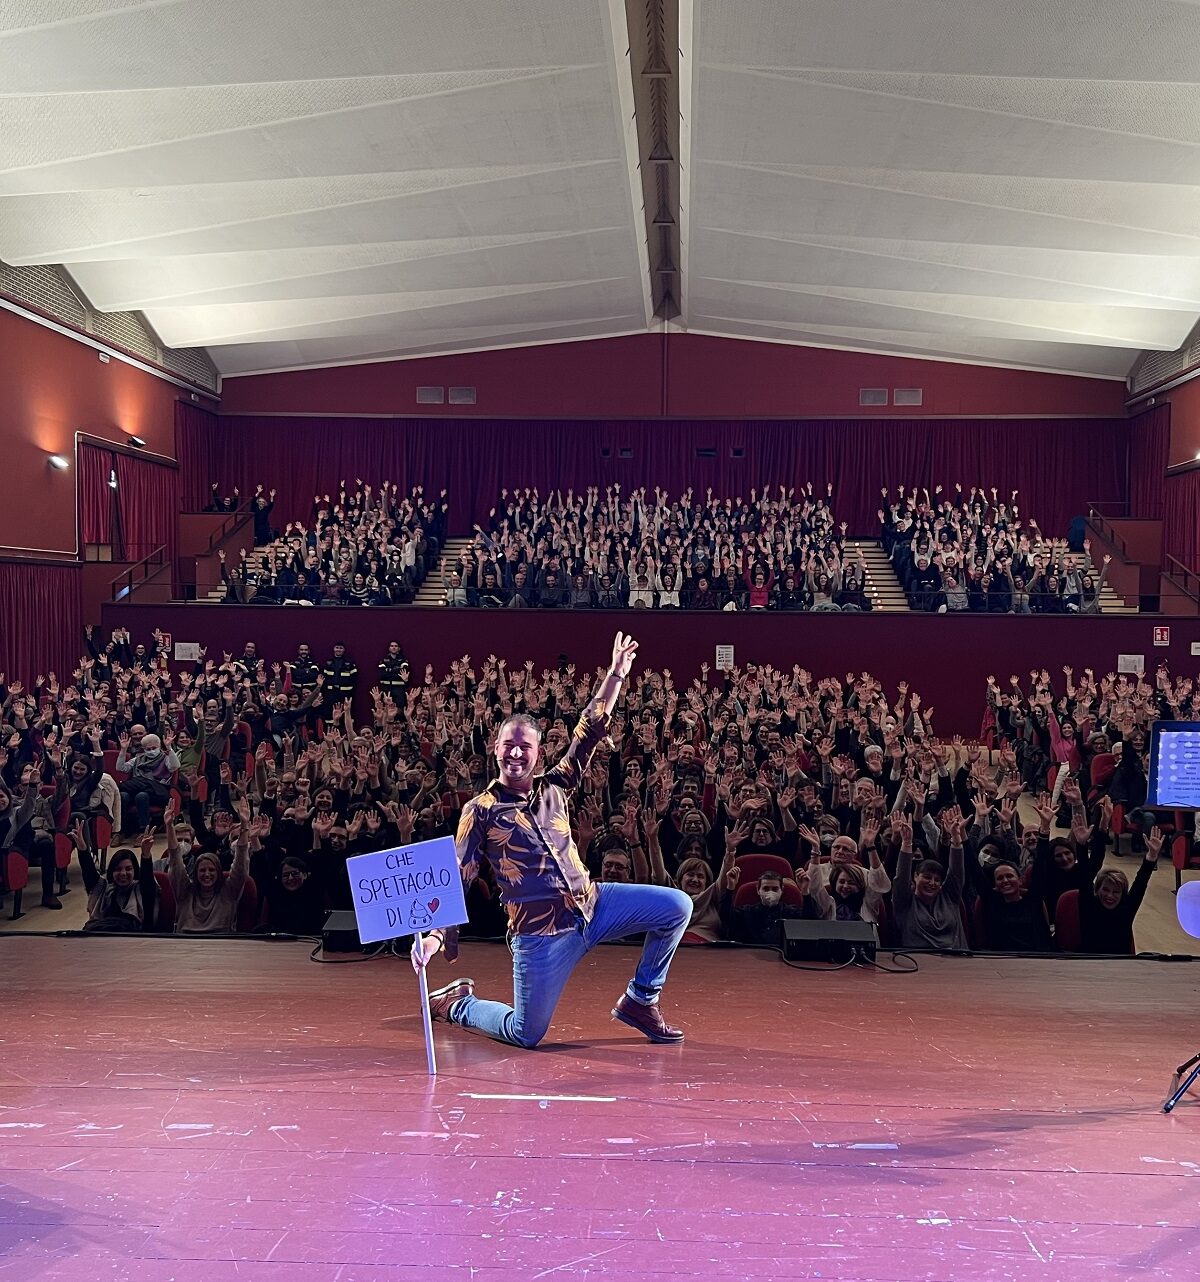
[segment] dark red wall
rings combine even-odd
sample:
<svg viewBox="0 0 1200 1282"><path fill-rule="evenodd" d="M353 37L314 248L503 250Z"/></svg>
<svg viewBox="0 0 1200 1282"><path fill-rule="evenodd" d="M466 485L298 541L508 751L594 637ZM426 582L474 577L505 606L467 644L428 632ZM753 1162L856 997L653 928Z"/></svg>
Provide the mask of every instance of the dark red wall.
<svg viewBox="0 0 1200 1282"><path fill-rule="evenodd" d="M506 350L228 378L223 385L223 409L230 414L285 413L549 418L778 417L1083 416L1124 416L1124 384L1118 381L682 334L647 335ZM918 407L859 408L859 387L924 388L924 404ZM417 406L417 386L475 386L477 406Z"/></svg>
<svg viewBox="0 0 1200 1282"><path fill-rule="evenodd" d="M155 626L170 632L175 640L207 643L211 654L239 651L250 638L268 660L290 657L302 639L321 657L328 656L335 641L343 641L360 666L362 694L371 688L373 669L393 637L403 644L415 670L432 661L441 676L452 659L467 654L478 660L492 653L516 665L531 657L539 669L553 665L563 651L582 668L607 663L615 629L630 630L640 642L639 661L652 668L670 667L679 685L689 684L703 660L714 665L716 644L734 643L736 663L769 663L789 669L797 662L819 677L867 669L891 690L905 679L936 709L935 725L940 733L974 735L979 731L987 676L994 673L1004 685L1013 673L1026 682L1030 668L1048 668L1061 681L1061 666L1093 667L1100 675L1116 669L1118 653L1144 653L1148 671L1167 658L1176 672L1196 674L1200 662L1189 655L1189 642L1200 641L1200 621L1170 620L1171 646L1153 648L1152 627L1162 619L1113 617L1096 619L895 615L739 615L664 611L592 612L517 610L494 612L442 608L373 610L360 608L130 606L105 608L105 626L128 625L138 638L147 637Z"/></svg>
<svg viewBox="0 0 1200 1282"><path fill-rule="evenodd" d="M76 475L73 434L78 430L121 444L134 433L146 440L150 450L174 457L174 401L183 393L177 386L115 358L102 364L97 350L0 308L0 444L3 448L4 501L0 505L0 546L72 554L76 551ZM47 457L54 452L68 457L73 466L61 473L47 467Z"/></svg>
<svg viewBox="0 0 1200 1282"><path fill-rule="evenodd" d="M783 417L902 417L1123 416L1125 391L1123 382L1029 371L681 334L670 339L667 375L669 413L680 416ZM881 410L859 408L859 388L923 388L923 404L918 407L891 406Z"/></svg>
<svg viewBox="0 0 1200 1282"><path fill-rule="evenodd" d="M1168 392L1160 394L1155 398L1158 403L1168 403L1170 407L1170 441L1168 466L1173 467L1194 463L1200 450L1200 378L1196 378Z"/></svg>

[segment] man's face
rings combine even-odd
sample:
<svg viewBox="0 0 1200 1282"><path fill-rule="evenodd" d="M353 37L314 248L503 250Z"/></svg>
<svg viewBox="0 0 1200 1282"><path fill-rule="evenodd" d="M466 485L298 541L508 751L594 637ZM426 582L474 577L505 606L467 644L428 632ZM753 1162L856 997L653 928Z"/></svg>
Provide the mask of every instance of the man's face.
<svg viewBox="0 0 1200 1282"><path fill-rule="evenodd" d="M298 659L304 662L308 662L311 657L310 646L303 644L298 647Z"/></svg>
<svg viewBox="0 0 1200 1282"><path fill-rule="evenodd" d="M531 783L540 757L538 738L534 730L523 722L512 722L503 727L496 745L495 754L500 773L500 777L505 786L518 790L526 790Z"/></svg>
<svg viewBox="0 0 1200 1282"><path fill-rule="evenodd" d="M853 839L843 835L835 838L830 851L831 863L851 863L857 861L857 846Z"/></svg>
<svg viewBox="0 0 1200 1282"><path fill-rule="evenodd" d="M625 852L617 850L610 850L602 857L600 881L608 883L628 883L632 881L631 860Z"/></svg>
<svg viewBox="0 0 1200 1282"><path fill-rule="evenodd" d="M398 657L400 650L399 644L394 641L389 643L388 648L388 655L393 658Z"/></svg>
<svg viewBox="0 0 1200 1282"><path fill-rule="evenodd" d="M345 646L337 643L333 648L333 657L339 659L345 656Z"/></svg>

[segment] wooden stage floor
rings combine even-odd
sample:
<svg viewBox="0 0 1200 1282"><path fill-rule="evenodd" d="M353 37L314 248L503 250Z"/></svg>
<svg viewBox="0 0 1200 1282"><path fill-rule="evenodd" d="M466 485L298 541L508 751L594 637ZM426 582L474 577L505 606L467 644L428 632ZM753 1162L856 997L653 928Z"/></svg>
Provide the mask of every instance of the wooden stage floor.
<svg viewBox="0 0 1200 1282"><path fill-rule="evenodd" d="M579 967L543 1049L519 1052L438 1024L441 1076L427 1081L412 971L397 958L339 967L310 965L305 943L5 938L0 944L0 1279L105 1282L406 1282L411 1279L817 1278L864 1282L1190 1278L1200 1274L1200 1101L1187 1101L1169 1118L1158 1112L1174 1066L1200 1047L1199 964L921 958L918 975L794 972L769 953L689 950L678 956L663 1006L689 1033L684 1047L653 1046L607 1016L634 960L629 948L601 948ZM466 945L460 967L486 993L509 993L509 954L500 946Z"/></svg>

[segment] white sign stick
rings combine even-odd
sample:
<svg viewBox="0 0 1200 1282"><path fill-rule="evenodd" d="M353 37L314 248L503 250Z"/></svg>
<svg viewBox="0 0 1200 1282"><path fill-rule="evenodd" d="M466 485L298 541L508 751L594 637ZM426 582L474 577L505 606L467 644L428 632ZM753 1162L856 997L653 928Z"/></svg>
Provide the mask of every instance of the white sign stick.
<svg viewBox="0 0 1200 1282"><path fill-rule="evenodd" d="M435 1047L431 1017L429 1007L429 992L426 966L422 966L419 971L418 978L428 1070L429 1076L436 1076L437 1070ZM423 935L418 932L415 937L415 945L419 952L423 943Z"/></svg>

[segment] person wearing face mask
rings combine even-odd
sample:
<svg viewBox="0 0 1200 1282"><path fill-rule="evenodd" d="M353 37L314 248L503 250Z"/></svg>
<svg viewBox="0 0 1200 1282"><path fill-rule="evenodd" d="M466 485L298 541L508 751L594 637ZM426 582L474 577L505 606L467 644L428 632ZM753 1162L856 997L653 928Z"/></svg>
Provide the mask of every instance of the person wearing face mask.
<svg viewBox="0 0 1200 1282"><path fill-rule="evenodd" d="M598 691L577 722L566 754L553 768L540 773L540 728L526 715L511 717L500 725L495 745L499 779L464 806L455 839L464 883L471 886L485 857L492 866L509 919L510 945L514 960L514 1005L476 998L473 981L463 978L430 994L429 1014L512 1045L531 1049L543 1039L565 985L578 962L595 946L607 940L645 931L646 939L634 977L611 1014L655 1042L681 1043L685 1034L666 1023L657 1004L671 961L692 915L690 898L669 887L593 882L572 838L567 801L583 780L592 754L608 733L613 709L636 654L637 642L617 632L611 663ZM411 953L413 967L419 972L443 947L452 961L457 954L457 929L434 930L414 940Z"/></svg>
<svg viewBox="0 0 1200 1282"><path fill-rule="evenodd" d="M150 805L166 803L173 776L180 768L179 759L170 747L165 748L158 734L143 734L135 756L129 756L132 742L130 735L122 735L116 769L127 773L128 779L120 788L127 812L133 812L142 830L150 825Z"/></svg>
<svg viewBox="0 0 1200 1282"><path fill-rule="evenodd" d="M105 875L99 873L89 847L87 831L82 820L77 820L71 834L77 851L84 887L88 897L88 919L83 928L87 933L137 933L153 931L156 925L157 891L152 856L153 829L147 829L142 836L140 862L132 849L122 848L112 852Z"/></svg>
<svg viewBox="0 0 1200 1282"><path fill-rule="evenodd" d="M781 937L780 923L785 919L820 920L822 911L811 894L807 868L797 871L795 882L802 899L800 904L783 903L784 882L781 874L764 870L757 879L757 901L739 907L734 904L742 870L736 864L725 873L726 895L721 902L721 918L728 937L735 942L758 947L779 947Z"/></svg>

